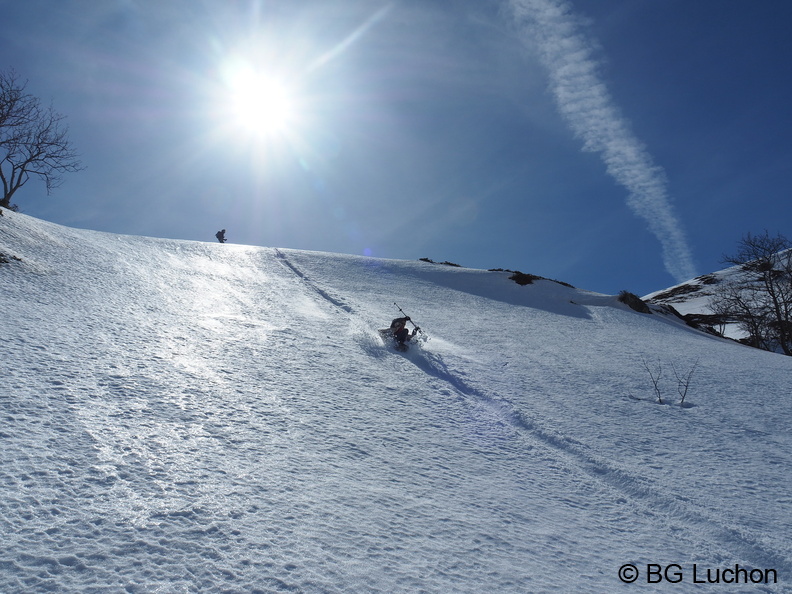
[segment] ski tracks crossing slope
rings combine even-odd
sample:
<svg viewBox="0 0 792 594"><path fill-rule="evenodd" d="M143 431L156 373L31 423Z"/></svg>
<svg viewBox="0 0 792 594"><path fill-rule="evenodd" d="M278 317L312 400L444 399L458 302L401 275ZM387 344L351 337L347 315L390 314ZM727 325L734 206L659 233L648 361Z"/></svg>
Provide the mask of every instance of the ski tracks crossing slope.
<svg viewBox="0 0 792 594"><path fill-rule="evenodd" d="M623 466L601 457L580 441L557 431L531 413L519 407L508 398L477 387L462 377L464 371L452 369L440 353L426 347L416 345L400 357L422 370L427 377L440 381L450 391L473 406L484 406L497 421L511 427L525 443L525 453L534 456L537 449L556 459L565 469L612 492L616 502L627 506L652 519L658 530L674 532L679 538L698 544L704 557L707 550L711 556L740 560L751 567L773 566L788 576L792 572L792 565L784 554L765 542L760 534L739 525L730 525L711 515L703 508L685 497L669 492L652 479L637 472L635 468ZM369 330L365 338L358 338L364 348L374 356L381 357L387 350L377 336L373 349L370 338L375 334L371 325L349 302L335 291L323 286L287 257L283 251L275 249L275 255L279 262L303 282L306 287L320 298L348 316L352 324ZM537 394L536 398L548 398L548 394Z"/></svg>

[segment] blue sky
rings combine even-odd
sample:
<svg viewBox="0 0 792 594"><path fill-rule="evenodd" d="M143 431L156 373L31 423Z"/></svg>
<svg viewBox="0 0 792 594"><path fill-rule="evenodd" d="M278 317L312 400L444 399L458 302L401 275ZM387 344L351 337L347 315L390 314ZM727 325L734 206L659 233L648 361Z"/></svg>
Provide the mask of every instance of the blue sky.
<svg viewBox="0 0 792 594"><path fill-rule="evenodd" d="M792 173L791 39L792 5L784 1L691 0L607 0L564 2L557 0L382 1L146 0L0 1L0 69L14 68L32 92L67 116L70 135L87 169L69 175L50 197L34 179L14 196L22 212L66 225L119 233L210 241L224 227L230 242L409 259L427 257L477 268L509 268L566 281L582 288L614 294L623 288L641 295L722 267L721 260L745 233L767 230L790 235Z"/></svg>

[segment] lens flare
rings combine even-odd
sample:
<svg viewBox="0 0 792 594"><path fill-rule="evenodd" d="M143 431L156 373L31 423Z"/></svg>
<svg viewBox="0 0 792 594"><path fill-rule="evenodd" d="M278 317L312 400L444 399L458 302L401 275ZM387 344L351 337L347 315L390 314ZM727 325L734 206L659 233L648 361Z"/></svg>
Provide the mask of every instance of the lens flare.
<svg viewBox="0 0 792 594"><path fill-rule="evenodd" d="M229 62L223 72L223 95L224 109L231 125L240 132L256 137L267 138L286 133L297 121L297 103L294 92L282 80L271 74L262 71L242 62Z"/></svg>

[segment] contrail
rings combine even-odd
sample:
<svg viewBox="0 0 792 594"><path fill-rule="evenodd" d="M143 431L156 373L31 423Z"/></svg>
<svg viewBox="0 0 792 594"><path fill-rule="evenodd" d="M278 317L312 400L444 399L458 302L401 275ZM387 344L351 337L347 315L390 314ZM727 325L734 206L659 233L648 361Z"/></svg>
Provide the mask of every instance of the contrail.
<svg viewBox="0 0 792 594"><path fill-rule="evenodd" d="M393 7L393 4L387 4L381 8L354 31L330 50L317 59L308 67L308 72L323 66L334 59L345 51L369 30L373 25L385 18Z"/></svg>
<svg viewBox="0 0 792 594"><path fill-rule="evenodd" d="M655 164L643 144L634 136L598 74L599 63L594 57L594 42L580 31L579 21L574 15L571 4L565 0L508 0L525 43L538 50L542 62L549 72L552 90L559 110L576 136L584 141L584 150L600 153L608 174L629 191L627 203L636 214L647 222L650 230L661 242L665 269L679 282L693 278L696 274L687 240L668 197L664 170Z"/></svg>

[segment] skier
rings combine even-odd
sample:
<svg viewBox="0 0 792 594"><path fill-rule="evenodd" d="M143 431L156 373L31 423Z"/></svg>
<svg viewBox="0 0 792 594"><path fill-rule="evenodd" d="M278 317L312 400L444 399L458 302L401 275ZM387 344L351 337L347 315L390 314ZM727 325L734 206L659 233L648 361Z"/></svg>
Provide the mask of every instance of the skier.
<svg viewBox="0 0 792 594"><path fill-rule="evenodd" d="M390 330L393 337L397 344L397 348L401 350L406 350L407 346L405 343L417 333L417 327L411 334L409 330L406 326L406 323L412 319L408 316L397 318L393 320L390 326Z"/></svg>
<svg viewBox="0 0 792 594"><path fill-rule="evenodd" d="M227 241L225 237L225 233L226 231L227 230L223 229L216 233L216 237L220 243L224 243Z"/></svg>
<svg viewBox="0 0 792 594"><path fill-rule="evenodd" d="M389 340L394 340L396 350L403 351L407 351L408 347L407 342L422 331L398 305L394 303L404 317L396 318L392 321L389 328L379 329L378 331L386 345ZM409 321L414 328L411 334L406 325Z"/></svg>

